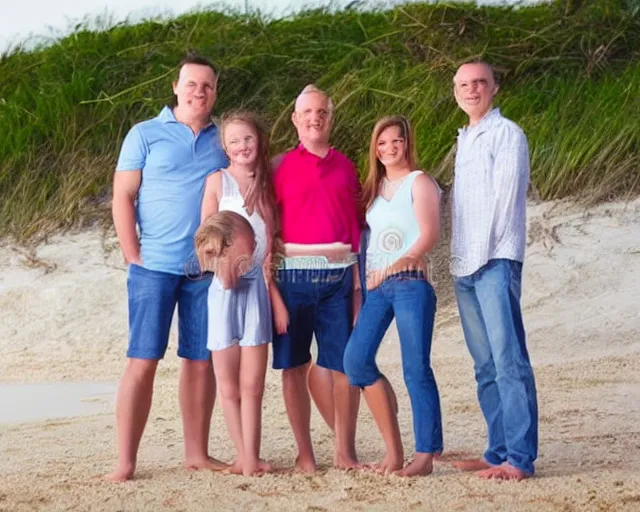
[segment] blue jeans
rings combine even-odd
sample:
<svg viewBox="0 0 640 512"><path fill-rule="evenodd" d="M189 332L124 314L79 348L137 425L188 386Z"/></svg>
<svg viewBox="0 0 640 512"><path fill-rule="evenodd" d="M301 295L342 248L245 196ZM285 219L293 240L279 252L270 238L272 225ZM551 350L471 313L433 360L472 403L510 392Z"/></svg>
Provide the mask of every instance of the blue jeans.
<svg viewBox="0 0 640 512"><path fill-rule="evenodd" d="M130 264L128 270L127 286L128 290L129 322L129 345L126 357L133 358L156 360L162 359L166 351L173 314L177 303L179 326L178 356L189 360L206 361L210 359L210 353L207 347L208 322L207 313L207 299L211 276L207 275L190 277L149 270L134 264Z"/></svg>
<svg viewBox="0 0 640 512"><path fill-rule="evenodd" d="M353 320L353 267L338 269L319 269L277 270L277 284L289 314L289 325L286 334L273 333L273 369L291 369L307 363L311 360L311 345L314 333L316 338L318 349L317 364L322 367L344 373L343 363L344 351L351 333Z"/></svg>
<svg viewBox="0 0 640 512"><path fill-rule="evenodd" d="M365 387L374 384L381 376L375 360L378 348L395 314L400 343L404 378L411 402L416 452L431 453L442 451L443 446L440 401L436 382L430 363L430 353L436 306L435 292L422 273L412 272L401 272L387 278L379 287L369 291L346 349L344 357L345 371L352 386Z"/></svg>
<svg viewBox="0 0 640 512"><path fill-rule="evenodd" d="M453 279L466 344L473 359L479 403L488 426L488 447L483 458L492 465L499 465L505 461L532 476L538 448L538 413L535 380L526 346L525 334L520 306L522 263L515 261L495 258L472 275Z"/></svg>

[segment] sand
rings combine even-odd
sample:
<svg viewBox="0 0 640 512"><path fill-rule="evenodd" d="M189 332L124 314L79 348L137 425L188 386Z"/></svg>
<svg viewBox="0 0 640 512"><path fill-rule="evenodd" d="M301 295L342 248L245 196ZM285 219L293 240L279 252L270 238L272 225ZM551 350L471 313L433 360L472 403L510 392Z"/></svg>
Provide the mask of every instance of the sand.
<svg viewBox="0 0 640 512"><path fill-rule="evenodd" d="M91 385L115 388L123 369L127 335L125 270L112 237L95 230L55 237L29 253L4 240L0 252L0 396L21 384L66 383L87 388L84 399L61 392L59 401L79 400L99 406L84 410L56 408L62 418L15 423L15 410L0 410L0 510L232 510L545 510L640 511L640 199L627 203L609 203L587 210L570 203L529 204L530 239L524 271L523 302L529 349L536 373L540 408L540 451L536 477L523 483L489 482L453 470L446 458L481 454L485 443L485 428L475 395L473 373L446 278L439 277L440 300L432 359L442 399L446 456L430 477L407 479L358 471L347 473L331 469L332 435L315 411L311 424L320 471L315 476L281 473L256 479L182 470L182 431L177 402L178 361L174 331L167 356L158 372L152 411L140 452L137 479L123 485L108 484L99 477L112 469L116 457L112 393L93 398ZM279 373L269 370L265 397L262 455L278 467L290 467L296 452L282 403ZM401 373L396 329L392 325L378 357L399 395L401 429L408 456L412 450L411 415ZM376 461L383 453L382 442L368 411L363 407L358 432L358 449L362 461ZM233 454L217 404L211 434L212 455L228 460ZM38 408L25 396L8 407L27 413Z"/></svg>

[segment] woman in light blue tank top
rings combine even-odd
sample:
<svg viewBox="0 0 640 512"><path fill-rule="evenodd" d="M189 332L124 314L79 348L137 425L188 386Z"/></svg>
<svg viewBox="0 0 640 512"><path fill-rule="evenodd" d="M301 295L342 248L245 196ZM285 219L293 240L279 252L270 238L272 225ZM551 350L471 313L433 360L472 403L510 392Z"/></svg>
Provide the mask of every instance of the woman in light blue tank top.
<svg viewBox="0 0 640 512"><path fill-rule="evenodd" d="M411 129L407 118L395 116L381 119L375 126L372 134L369 158L369 171L363 187L363 197L368 225L371 231L366 252L366 278L367 296L344 355L344 367L351 384L362 388L365 399L380 430L387 448L386 457L375 467L382 472L396 472L403 476L426 475L432 472L433 455L441 452L443 448L440 404L438 390L430 362L430 353L437 297L428 279L426 258L438 240L440 221L440 190L434 180L416 168L415 148ZM375 359L380 344L394 316L399 335L403 372L411 403L415 444L415 458L403 469L404 455L392 391L377 367Z"/></svg>

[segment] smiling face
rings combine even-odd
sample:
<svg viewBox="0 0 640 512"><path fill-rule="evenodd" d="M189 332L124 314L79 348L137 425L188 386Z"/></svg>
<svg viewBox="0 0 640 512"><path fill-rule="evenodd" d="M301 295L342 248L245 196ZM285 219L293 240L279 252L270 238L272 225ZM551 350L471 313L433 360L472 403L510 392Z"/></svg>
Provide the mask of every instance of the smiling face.
<svg viewBox="0 0 640 512"><path fill-rule="evenodd" d="M216 78L212 68L206 65L194 64L189 63L182 66L180 71L178 80L173 83L173 91L177 98L177 104L181 111L190 119L207 119L210 115L216 100Z"/></svg>
<svg viewBox="0 0 640 512"><path fill-rule="evenodd" d="M378 137L376 145L376 155L378 159L386 168L393 167L403 167L407 166L407 153L408 143L402 132L401 126L393 125L384 129Z"/></svg>
<svg viewBox="0 0 640 512"><path fill-rule="evenodd" d="M300 95L297 100L294 113L292 115L292 120L297 130L300 142L304 145L328 144L329 142L332 120L332 114L329 99L326 95L321 92L308 92Z"/></svg>
<svg viewBox="0 0 640 512"><path fill-rule="evenodd" d="M487 64L481 63L471 63L462 65L457 72L454 79L454 95L459 106L468 116L472 125L476 123L484 117L492 107L493 99L498 90L498 86L495 81L492 70Z"/></svg>
<svg viewBox="0 0 640 512"><path fill-rule="evenodd" d="M254 128L245 122L239 121L233 121L229 123L225 123L223 131L223 144L231 163L243 166L254 166L257 160L259 145L258 136Z"/></svg>

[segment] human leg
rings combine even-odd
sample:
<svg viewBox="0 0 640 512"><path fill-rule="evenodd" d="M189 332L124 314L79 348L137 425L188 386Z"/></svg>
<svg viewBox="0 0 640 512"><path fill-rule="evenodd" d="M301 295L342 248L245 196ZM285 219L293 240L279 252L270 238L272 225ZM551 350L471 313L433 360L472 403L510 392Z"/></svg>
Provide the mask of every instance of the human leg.
<svg viewBox="0 0 640 512"><path fill-rule="evenodd" d="M127 353L128 361L118 391L116 402L116 423L118 454L118 459L115 471L105 477L112 482L122 482L132 478L136 467L138 449L148 417L152 401L153 385L158 362L164 355L167 346L172 314L176 301L177 278L166 273L150 271L137 265L129 265L127 282L129 317L129 345Z"/></svg>
<svg viewBox="0 0 640 512"><path fill-rule="evenodd" d="M476 283L476 291L484 319L496 369L496 383L500 396L503 429L506 447L506 462L529 477L534 471L534 462L537 457L538 437L538 413L535 380L526 345L526 340L520 305L521 275L521 263L508 260L491 260ZM489 472L497 478L511 478L510 471Z"/></svg>
<svg viewBox="0 0 640 512"><path fill-rule="evenodd" d="M441 452L443 448L441 410L438 389L430 362L430 356L436 306L436 297L432 285L422 278L406 278L395 276L390 279L389 287L393 292L393 305L400 342L404 377L411 402L416 453L413 461L398 473L403 476L425 475L431 473L434 454Z"/></svg>
<svg viewBox="0 0 640 512"><path fill-rule="evenodd" d="M317 295L314 283L308 280L307 272L299 270L278 271L278 285L289 314L289 328L285 334L274 333L273 344L273 369L282 369L283 396L287 414L296 442L298 453L296 460L296 468L307 473L315 472L316 466L310 432L310 398L307 386L307 378L311 357L310 348L313 334L314 305Z"/></svg>
<svg viewBox="0 0 640 512"><path fill-rule="evenodd" d="M192 469L208 469L216 471L226 469L226 465L215 459L209 457L208 450L210 427L216 392L216 384L210 352L207 348L208 322L207 307L207 299L211 278L207 277L194 278L182 277L178 295L179 340L178 355L182 358L179 388L179 394L183 425L185 449L185 467Z"/></svg>
<svg viewBox="0 0 640 512"><path fill-rule="evenodd" d="M318 365L330 369L333 383L331 388L333 392L335 443L334 466L343 469L348 469L358 467L355 445L355 439L360 391L350 385L343 366L344 354L353 327L353 311L352 307L353 287L353 268L327 270L319 275L319 300L315 320L314 328L318 345Z"/></svg>
<svg viewBox="0 0 640 512"><path fill-rule="evenodd" d="M488 468L494 465L498 465L506 460L506 449L502 419L502 410L500 402L500 396L496 382L496 371L486 328L475 287L477 273L471 276L460 278L454 280L456 298L466 345L474 362L474 371L477 384L477 395L482 412L487 424L488 438L488 444L482 458L454 461L453 464L457 469L465 471L474 471Z"/></svg>
<svg viewBox="0 0 640 512"><path fill-rule="evenodd" d="M245 476L250 476L270 470L270 465L260 462L260 457L262 405L268 353L268 343L255 346L244 346L240 348L240 405L242 429L243 453L244 453L242 471Z"/></svg>
<svg viewBox="0 0 640 512"><path fill-rule="evenodd" d="M309 367L308 378L308 388L312 398L321 415L331 430L334 430L334 421L335 421L333 396L334 392L333 385L333 379L331 370L322 367L312 362Z"/></svg>
<svg viewBox="0 0 640 512"><path fill-rule="evenodd" d="M158 361L131 358L128 362L118 390L116 405L116 422L118 453L116 469L105 477L112 482L123 482L132 478L136 467L137 454L144 429L151 408L154 379Z"/></svg>
<svg viewBox="0 0 640 512"><path fill-rule="evenodd" d="M234 343L226 349L213 351L212 356L214 369L216 374L223 412L229 435L236 450L236 457L229 469L232 473L242 474L244 459L244 446L241 413L240 377L241 357L241 349L238 343Z"/></svg>
<svg viewBox="0 0 640 512"><path fill-rule="evenodd" d="M393 318L392 308L381 287L369 292L344 353L344 369L351 385L362 388L365 400L380 431L386 447L386 454L382 461L374 466L381 472L394 471L402 467L403 453L397 417L386 380L379 371L375 361L378 348Z"/></svg>

